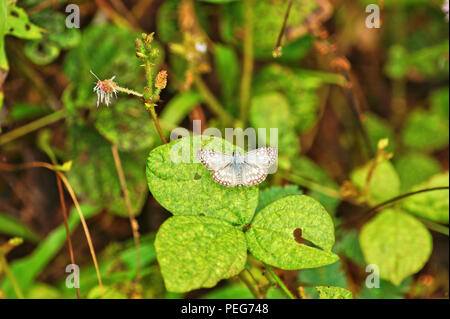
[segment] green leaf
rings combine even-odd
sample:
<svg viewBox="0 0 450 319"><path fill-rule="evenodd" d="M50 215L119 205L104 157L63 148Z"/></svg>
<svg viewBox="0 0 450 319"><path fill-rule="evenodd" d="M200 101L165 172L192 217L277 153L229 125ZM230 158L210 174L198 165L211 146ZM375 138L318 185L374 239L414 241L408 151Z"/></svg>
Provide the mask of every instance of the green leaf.
<svg viewBox="0 0 450 319"><path fill-rule="evenodd" d="M29 228L19 220L3 213L0 213L0 233L3 234L14 237L20 237L28 240L35 243L35 242L39 241L40 236Z"/></svg>
<svg viewBox="0 0 450 319"><path fill-rule="evenodd" d="M388 200L399 195L400 189L400 181L398 175L390 161L383 161L377 165L373 172L369 185L369 202L374 204ZM372 166L372 162L370 162L362 167L355 169L351 174L351 179L360 190L364 190L367 176Z"/></svg>
<svg viewBox="0 0 450 319"><path fill-rule="evenodd" d="M217 71L218 76L220 80L222 97L226 104L229 105L235 104L238 94L238 87L240 71L239 61L237 56L235 52L231 47L219 44L214 45L215 63L215 68Z"/></svg>
<svg viewBox="0 0 450 319"><path fill-rule="evenodd" d="M384 280L380 280L380 288L369 288L363 283L362 288L358 296L359 299L405 299L404 295L406 295L410 289L413 280L412 275L404 280L402 282L398 287L389 282Z"/></svg>
<svg viewBox="0 0 450 319"><path fill-rule="evenodd" d="M353 294L349 291L346 289L339 287L319 286L315 287L315 288L318 292L320 297L318 298L321 299L353 299Z"/></svg>
<svg viewBox="0 0 450 319"><path fill-rule="evenodd" d="M263 144L269 145L271 136L271 128L278 128L278 146L279 154L286 154L291 157L298 155L300 151L300 144L295 132L291 116L287 99L280 93L276 92L267 92L263 94L257 95L252 98L250 112L249 116L251 125L258 130L264 128L266 129L266 136L258 136L258 139L262 141Z"/></svg>
<svg viewBox="0 0 450 319"><path fill-rule="evenodd" d="M155 246L158 260L167 290L175 292L184 292L203 287L207 288L215 286L219 281L239 274L244 268L247 256L247 249L244 235L240 228L231 225L224 221L204 216L172 216L159 229L155 242Z"/></svg>
<svg viewBox="0 0 450 319"><path fill-rule="evenodd" d="M390 209L386 209L363 226L360 235L360 244L367 264L374 264L378 266L380 271L380 277L389 281L398 286L405 278L421 270L430 257L432 249L432 240L431 235L424 225L415 218L401 211Z"/></svg>
<svg viewBox="0 0 450 319"><path fill-rule="evenodd" d="M448 146L449 140L449 120L438 113L434 113L424 110L414 110L409 116L406 121L405 126L402 132L402 139L405 146L422 151L436 151Z"/></svg>
<svg viewBox="0 0 450 319"><path fill-rule="evenodd" d="M365 265L363 254L360 245L357 230L353 229L347 233L343 234L342 238L338 239L335 249L339 255L343 254L342 255L350 259L354 262L360 265Z"/></svg>
<svg viewBox="0 0 450 319"><path fill-rule="evenodd" d="M95 111L95 126L101 135L113 144L117 145L118 149L122 151L147 150L151 148L159 139L154 125L149 119L148 113L139 101L129 98L121 98L113 107L107 108L100 108Z"/></svg>
<svg viewBox="0 0 450 319"><path fill-rule="evenodd" d="M291 169L293 173L301 177L321 185L339 192L339 187L336 183L331 176L328 171L318 165L306 156L301 156L293 159L292 162ZM340 203L340 199L326 195L323 191L313 190L309 190L307 194L315 199L321 203L326 209L330 214L334 215L337 208Z"/></svg>
<svg viewBox="0 0 450 319"><path fill-rule="evenodd" d="M389 144L385 150L389 152L395 152L395 136L393 131L387 122L383 119L373 113L368 113L363 123L367 131L369 138L372 150L375 154L377 152L379 140L387 138L389 139Z"/></svg>
<svg viewBox="0 0 450 319"><path fill-rule="evenodd" d="M252 223L246 234L249 251L258 259L270 265L283 269L290 270L319 267L330 264L338 260L337 256L331 252L334 241L334 229L332 220L324 208L316 200L304 195L293 195L281 199L267 206L256 214Z"/></svg>
<svg viewBox="0 0 450 319"><path fill-rule="evenodd" d="M23 9L13 5L9 5L7 9L8 9L8 16L6 22L6 34L9 35L24 39L40 39L42 36L43 29L35 25L30 22L26 12Z"/></svg>
<svg viewBox="0 0 450 319"><path fill-rule="evenodd" d="M178 125L189 113L192 109L203 101L203 97L196 92L189 91L189 92L180 93L172 98L168 102L165 106L161 114L160 119L166 122L170 123L174 125Z"/></svg>
<svg viewBox="0 0 450 319"><path fill-rule="evenodd" d="M441 170L441 166L439 162L435 158L423 153L410 152L396 159L394 163L396 171L397 171L401 182L401 190L403 194L413 187L426 181L434 175L439 173Z"/></svg>
<svg viewBox="0 0 450 319"><path fill-rule="evenodd" d="M317 299L319 296L317 291L312 287L316 285L325 286L329 286L348 287L348 284L345 271L344 271L341 260L329 265L317 268L311 269L303 269L298 272L298 282L300 286L304 286L305 291L309 298Z"/></svg>
<svg viewBox="0 0 450 319"><path fill-rule="evenodd" d="M7 71L9 68L5 50L5 38L7 27L6 21L7 19L7 0L0 0L0 80L2 80L2 72ZM0 110L2 106L2 100L0 97ZM1 89L2 89L0 86L0 94L2 94Z"/></svg>
<svg viewBox="0 0 450 319"><path fill-rule="evenodd" d="M408 212L420 217L441 223L449 224L449 190L439 190L437 191L432 191L414 195L403 200L402 207ZM434 176L427 181L411 189L413 191L437 187L449 186L449 172L445 172Z"/></svg>
<svg viewBox="0 0 450 319"><path fill-rule="evenodd" d="M156 200L174 215L203 215L227 221L234 224L245 225L249 223L257 206L258 192L258 187L228 188L217 183L212 179L208 170L200 164L196 157L196 152L202 148L216 150L229 153L234 149L233 145L220 138L203 136L194 136L180 139L159 147L150 152L147 162L147 179L149 188ZM171 153L175 160L171 160ZM182 159L186 159L186 163L182 161ZM178 159L178 155L183 156Z"/></svg>
<svg viewBox="0 0 450 319"><path fill-rule="evenodd" d="M68 127L67 147L66 160L73 160L72 168L68 173L68 178L80 199L86 202L107 207L109 211L119 216L128 217L128 214L124 200L118 174L114 161L111 149L111 145L99 134L91 127L84 125L74 125ZM139 214L144 203L148 192L145 181L145 151L135 152L119 152L128 188L132 209L135 214Z"/></svg>
<svg viewBox="0 0 450 319"><path fill-rule="evenodd" d="M259 196L258 205L255 212L258 212L265 207L270 204L284 197L291 195L301 195L303 192L299 189L297 185L286 185L282 187L278 186L273 186L269 188L263 190L259 192Z"/></svg>

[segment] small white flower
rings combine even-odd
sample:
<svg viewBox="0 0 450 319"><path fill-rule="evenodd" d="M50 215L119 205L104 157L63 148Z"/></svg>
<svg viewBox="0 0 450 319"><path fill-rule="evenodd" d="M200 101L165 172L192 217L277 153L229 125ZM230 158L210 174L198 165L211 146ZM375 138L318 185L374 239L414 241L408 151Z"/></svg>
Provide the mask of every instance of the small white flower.
<svg viewBox="0 0 450 319"><path fill-rule="evenodd" d="M204 43L197 42L195 45L196 50L202 53L206 53L207 49L207 45L208 44Z"/></svg>

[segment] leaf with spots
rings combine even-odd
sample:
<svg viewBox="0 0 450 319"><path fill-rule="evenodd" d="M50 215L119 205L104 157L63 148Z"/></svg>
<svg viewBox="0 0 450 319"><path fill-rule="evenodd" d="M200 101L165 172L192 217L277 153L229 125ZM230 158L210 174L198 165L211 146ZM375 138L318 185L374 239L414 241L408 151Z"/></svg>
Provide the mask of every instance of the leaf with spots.
<svg viewBox="0 0 450 319"><path fill-rule="evenodd" d="M380 272L380 277L389 281L398 286L407 277L421 270L429 258L432 250L432 239L431 235L424 225L415 218L401 211L390 209L386 209L362 227L359 239L366 263L378 265Z"/></svg>
<svg viewBox="0 0 450 319"><path fill-rule="evenodd" d="M319 299L353 299L353 294L345 288L337 287L321 286L317 286L314 288L318 291L319 295Z"/></svg>
<svg viewBox="0 0 450 319"><path fill-rule="evenodd" d="M215 286L219 281L239 274L244 268L247 256L247 249L244 235L240 228L218 219L204 216L173 216L162 225L156 236L155 245L157 255L167 290L174 292L184 292L200 288L207 288Z"/></svg>
<svg viewBox="0 0 450 319"><path fill-rule="evenodd" d="M8 16L6 22L6 34L14 36L18 38L27 39L38 39L42 37L43 29L35 25L30 22L26 12L21 8L16 6L10 5L8 7Z"/></svg>
<svg viewBox="0 0 450 319"><path fill-rule="evenodd" d="M297 185L286 185L282 187L278 186L273 186L264 190L260 191L259 195L258 206L255 212L259 211L268 205L276 201L277 200L290 195L300 195L303 193Z"/></svg>
<svg viewBox="0 0 450 319"><path fill-rule="evenodd" d="M270 265L283 269L289 270L319 267L333 263L339 259L331 250L334 243L334 228L332 220L322 205L310 197L302 195L291 195L283 198L267 206L257 213L246 235L249 251L258 259Z"/></svg>
<svg viewBox="0 0 450 319"><path fill-rule="evenodd" d="M220 219L239 225L245 225L250 222L257 205L258 195L258 187L229 188L218 184L212 179L208 170L200 164L195 154L199 149L208 149L220 151L230 154L233 149L233 145L220 138L203 136L197 136L180 139L154 149L149 155L147 162L147 179L150 190L157 201L174 215L203 215Z"/></svg>

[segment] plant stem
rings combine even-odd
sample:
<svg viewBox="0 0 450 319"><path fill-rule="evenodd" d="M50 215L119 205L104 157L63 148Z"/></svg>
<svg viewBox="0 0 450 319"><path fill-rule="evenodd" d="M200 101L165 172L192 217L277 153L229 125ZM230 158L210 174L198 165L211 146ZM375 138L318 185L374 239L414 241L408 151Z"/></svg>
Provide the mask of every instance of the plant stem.
<svg viewBox="0 0 450 319"><path fill-rule="evenodd" d="M245 12L245 26L244 45L243 49L244 53L243 60L243 70L241 82L240 95L240 120L244 126L247 121L248 117L248 113L250 105L251 87L252 78L253 72L254 55L253 48L253 0L244 0Z"/></svg>
<svg viewBox="0 0 450 319"><path fill-rule="evenodd" d="M136 283L140 281L141 277L141 255L139 235L139 225L136 219L131 206L131 202L129 197L129 193L127 188L126 181L118 150L116 145L112 144L111 149L113 156L116 168L119 178L127 210L129 218L136 250L137 258Z"/></svg>
<svg viewBox="0 0 450 319"><path fill-rule="evenodd" d="M60 110L55 112L36 120L18 128L8 132L0 135L0 145L8 143L16 139L34 131L53 123L58 121L64 118L67 114L65 110Z"/></svg>
<svg viewBox="0 0 450 319"><path fill-rule="evenodd" d="M286 29L287 23L291 9L293 4L293 0L290 0L285 15L282 27L279 34L276 45L273 51L273 57L276 58L280 57L282 54L282 39Z"/></svg>
<svg viewBox="0 0 450 319"><path fill-rule="evenodd" d="M167 144L167 141L160 125L159 119L155 110L153 104L146 103L145 105L146 107L150 112L152 118L155 124L155 126L161 139L164 144Z"/></svg>
<svg viewBox="0 0 450 319"><path fill-rule="evenodd" d="M286 286L281 279L275 272L271 266L267 264L264 263L264 264L266 268L273 278L277 283L289 299L296 299L295 297Z"/></svg>
<svg viewBox="0 0 450 319"><path fill-rule="evenodd" d="M448 236L449 236L449 228L445 226L438 223L427 220L420 218L419 218L423 224L431 230L442 234Z"/></svg>
<svg viewBox="0 0 450 319"><path fill-rule="evenodd" d="M19 299L25 299L25 298L20 286L17 281L13 273L9 267L8 263L4 254L1 247L0 248L0 265L1 267L4 271L12 286L15 293Z"/></svg>
<svg viewBox="0 0 450 319"><path fill-rule="evenodd" d="M342 197L339 191L333 189L314 182L297 175L292 174L294 173L285 172L281 171L281 176L286 179L311 190L317 191L325 195L338 199L342 200Z"/></svg>
<svg viewBox="0 0 450 319"><path fill-rule="evenodd" d="M252 284L244 274L242 271L239 275L240 280L246 285L256 299L263 299L263 297L258 291Z"/></svg>
<svg viewBox="0 0 450 319"><path fill-rule="evenodd" d="M68 220L66 207L64 199L62 184L61 180L59 176L56 176L57 182L58 191L60 200L61 208L63 216L66 233L68 244L69 253L70 259L72 264L75 265L75 261L72 243L71 238L70 229L68 224ZM80 299L80 294L78 284L76 287L76 291L77 299ZM79 279L77 278L77 274L75 271L74 274L74 280L76 283Z"/></svg>
<svg viewBox="0 0 450 319"><path fill-rule="evenodd" d="M234 120L223 107L217 99L211 92L202 79L200 75L196 74L194 80L196 87L205 100L207 105L213 113L214 113L218 116L224 121L226 125L233 125Z"/></svg>

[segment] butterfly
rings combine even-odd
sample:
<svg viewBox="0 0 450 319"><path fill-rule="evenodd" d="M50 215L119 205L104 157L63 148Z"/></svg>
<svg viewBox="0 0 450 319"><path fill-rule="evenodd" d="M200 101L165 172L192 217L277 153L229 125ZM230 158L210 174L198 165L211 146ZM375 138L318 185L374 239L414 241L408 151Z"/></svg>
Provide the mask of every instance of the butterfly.
<svg viewBox="0 0 450 319"><path fill-rule="evenodd" d="M206 168L211 171L211 176L213 180L220 184L228 187L243 186L251 186L259 184L265 180L268 174L269 167L277 160L279 150L275 147L264 147L242 154L238 151L233 151L232 156L221 152L210 150L201 150L197 152L197 157Z"/></svg>

